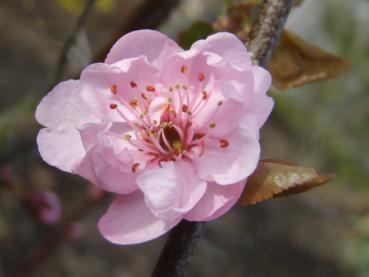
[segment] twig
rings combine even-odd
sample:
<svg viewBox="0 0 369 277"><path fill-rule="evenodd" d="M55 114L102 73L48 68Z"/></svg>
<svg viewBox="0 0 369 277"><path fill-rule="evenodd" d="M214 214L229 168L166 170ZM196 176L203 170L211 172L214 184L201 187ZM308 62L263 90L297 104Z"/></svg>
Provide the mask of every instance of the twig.
<svg viewBox="0 0 369 277"><path fill-rule="evenodd" d="M73 30L68 38L63 45L56 69L54 80L54 84L58 82L62 76L68 63L68 56L71 49L75 44L77 35L80 33L86 22L96 0L87 0L84 9L81 14L78 18L77 22Z"/></svg>
<svg viewBox="0 0 369 277"><path fill-rule="evenodd" d="M182 221L175 228L170 231L169 235L153 272L152 277L179 277L184 275L189 258L193 251L203 232L205 222L192 222ZM263 3L257 19L251 28L250 39L248 45L248 50L253 54L254 62L263 66L268 62L276 42L283 27L290 10L292 0L265 0Z"/></svg>
<svg viewBox="0 0 369 277"><path fill-rule="evenodd" d="M182 220L170 233L160 256L151 277L164 277L183 276L186 270L189 258L192 254L193 251L196 246L197 242L201 237L204 231L205 222L190 222Z"/></svg>
<svg viewBox="0 0 369 277"><path fill-rule="evenodd" d="M264 0L262 5L258 16L251 28L249 36L249 41L247 45L247 49L253 54L254 62L262 66L265 66L271 57L272 52L282 30L292 5L292 0Z"/></svg>
<svg viewBox="0 0 369 277"><path fill-rule="evenodd" d="M143 29L157 29L169 16L171 12L180 2L180 0L146 0L140 5L136 8L132 16L125 22L122 25L112 36L110 40L93 58L93 62L103 61L112 45L124 34L134 30Z"/></svg>
<svg viewBox="0 0 369 277"><path fill-rule="evenodd" d="M71 223L78 221L83 217L95 207L102 202L107 199L108 195L107 194L97 200L88 198L78 207L74 211L69 218L66 219L64 223L57 228L54 233L50 235L47 239L42 242L42 244L35 248L28 258L18 267L16 271L12 276L17 277L23 277L30 276L31 273L36 271L42 263L54 250L66 236L70 227Z"/></svg>

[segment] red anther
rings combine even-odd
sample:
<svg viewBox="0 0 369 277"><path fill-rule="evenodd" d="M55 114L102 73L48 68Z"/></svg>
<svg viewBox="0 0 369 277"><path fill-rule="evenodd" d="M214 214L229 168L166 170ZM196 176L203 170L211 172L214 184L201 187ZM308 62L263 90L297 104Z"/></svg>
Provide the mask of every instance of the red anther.
<svg viewBox="0 0 369 277"><path fill-rule="evenodd" d="M147 87L146 85L146 90L150 92L154 92L156 90L154 86L148 85Z"/></svg>
<svg viewBox="0 0 369 277"><path fill-rule="evenodd" d="M114 83L111 87L111 92L114 94L118 93L117 92L117 87Z"/></svg>
<svg viewBox="0 0 369 277"><path fill-rule="evenodd" d="M189 107L187 106L189 105L183 104L182 107L182 112L186 113L187 112Z"/></svg>
<svg viewBox="0 0 369 277"><path fill-rule="evenodd" d="M134 99L129 102L129 103L131 107L136 108L138 104L138 101L135 99Z"/></svg>
<svg viewBox="0 0 369 277"><path fill-rule="evenodd" d="M198 75L198 79L199 81L203 81L205 78L205 76L201 71Z"/></svg>
<svg viewBox="0 0 369 277"><path fill-rule="evenodd" d="M193 139L200 139L204 137L206 135L203 133L195 133L193 137L195 138Z"/></svg>
<svg viewBox="0 0 369 277"><path fill-rule="evenodd" d="M188 67L184 65L181 67L181 72L183 73L187 73L188 71Z"/></svg>
<svg viewBox="0 0 369 277"><path fill-rule="evenodd" d="M229 144L228 140L224 139L220 139L219 142L219 144L221 148L225 148L229 146Z"/></svg>
<svg viewBox="0 0 369 277"><path fill-rule="evenodd" d="M141 94L141 98L145 99L146 101L148 99L146 95L142 92Z"/></svg>
<svg viewBox="0 0 369 277"><path fill-rule="evenodd" d="M140 165L139 163L134 163L132 166L132 172L135 173L136 173Z"/></svg>
<svg viewBox="0 0 369 277"><path fill-rule="evenodd" d="M202 94L202 99L205 100L208 98L208 92L207 91L203 91Z"/></svg>
<svg viewBox="0 0 369 277"><path fill-rule="evenodd" d="M130 84L131 87L133 88L137 87L137 84L133 81L131 81Z"/></svg>
<svg viewBox="0 0 369 277"><path fill-rule="evenodd" d="M115 109L119 106L118 105L114 103L110 103L110 106L109 104L110 109Z"/></svg>

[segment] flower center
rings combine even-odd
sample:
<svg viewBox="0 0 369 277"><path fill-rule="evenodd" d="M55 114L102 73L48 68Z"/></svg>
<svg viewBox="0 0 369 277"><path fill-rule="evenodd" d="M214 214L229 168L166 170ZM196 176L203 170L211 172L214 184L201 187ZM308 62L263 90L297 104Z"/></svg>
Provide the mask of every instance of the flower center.
<svg viewBox="0 0 369 277"><path fill-rule="evenodd" d="M206 138L211 134L211 130L217 127L214 121L223 102L219 100L217 104L210 104L208 100L215 96L212 95L211 87L204 85L207 76L200 71L196 76L199 83L195 86L197 91L193 91L194 87L179 84L165 88L149 84L143 85L131 80L130 87L133 91L128 93L137 96L130 99L123 97L119 97L120 91L116 84L111 85L110 91L114 96L118 96L117 103L109 103L110 109L116 110L125 122L131 125L133 131L124 134L124 138L133 146L144 153L149 158L149 162L174 161L178 159L191 159L201 157L204 153L204 146ZM228 139L220 138L218 147L226 149L229 145ZM187 66L183 66L179 70L180 74L186 74L190 71ZM135 172L139 169L140 163L135 163L131 170ZM206 122L200 121L203 116L209 119ZM194 123L202 122L201 126L194 127ZM160 119L155 115L158 111L160 115ZM210 108L209 105L216 105Z"/></svg>

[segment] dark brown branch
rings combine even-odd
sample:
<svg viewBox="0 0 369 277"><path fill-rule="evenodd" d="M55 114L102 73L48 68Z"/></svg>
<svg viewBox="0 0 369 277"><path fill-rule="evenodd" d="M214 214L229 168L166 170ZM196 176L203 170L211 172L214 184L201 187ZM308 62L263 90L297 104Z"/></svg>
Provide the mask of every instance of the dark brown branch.
<svg viewBox="0 0 369 277"><path fill-rule="evenodd" d="M179 277L184 275L189 258L193 251L203 232L205 224L204 222L188 222L183 220L174 229L170 231L169 235L151 277ZM253 54L254 62L263 66L268 62L275 44L278 39L291 7L291 0L265 0L263 3L257 19L251 29L248 46L248 50Z"/></svg>
<svg viewBox="0 0 369 277"><path fill-rule="evenodd" d="M125 22L122 25L112 36L110 40L103 49L101 49L93 59L93 62L103 61L112 45L122 36L127 33L134 30L145 29L157 29L169 16L171 12L180 2L180 0L147 0L140 4L136 9L131 17Z"/></svg>
<svg viewBox="0 0 369 277"><path fill-rule="evenodd" d="M77 35L79 34L85 25L91 11L96 0L87 0L84 9L79 17L75 26L67 40L65 42L63 46L61 51L56 69L54 80L54 84L58 82L62 76L68 63L68 56L70 51L75 44Z"/></svg>
<svg viewBox="0 0 369 277"><path fill-rule="evenodd" d="M182 220L170 233L160 256L151 277L166 277L183 276L186 270L189 258L191 256L194 249L198 241L204 232L205 222L190 222Z"/></svg>
<svg viewBox="0 0 369 277"><path fill-rule="evenodd" d="M67 237L68 231L71 223L76 222L80 220L97 206L108 198L107 194L102 197L98 199L92 199L88 198L78 207L74 211L69 218L68 218L59 226L55 230L52 234L31 252L30 256L25 259L17 269L12 276L17 277L23 277L30 276L30 274L34 272L41 266L45 259L47 259L61 242Z"/></svg>
<svg viewBox="0 0 369 277"><path fill-rule="evenodd" d="M277 41L282 30L292 5L292 0L264 0L261 9L257 18L251 29L249 36L249 41L247 45L248 50L253 54L254 61L262 66L266 65L270 58L276 42Z"/></svg>

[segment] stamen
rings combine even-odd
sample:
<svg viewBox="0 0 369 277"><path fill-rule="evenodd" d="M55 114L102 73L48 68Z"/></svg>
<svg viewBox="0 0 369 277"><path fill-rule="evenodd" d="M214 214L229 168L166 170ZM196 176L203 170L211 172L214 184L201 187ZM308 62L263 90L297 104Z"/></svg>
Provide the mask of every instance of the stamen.
<svg viewBox="0 0 369 277"><path fill-rule="evenodd" d="M193 137L194 139L198 139L198 140L204 137L206 135L203 133L195 133Z"/></svg>
<svg viewBox="0 0 369 277"><path fill-rule="evenodd" d="M187 112L189 108L188 105L184 104L182 106L182 112L186 113Z"/></svg>
<svg viewBox="0 0 369 277"><path fill-rule="evenodd" d="M228 140L224 139L220 139L219 141L219 145L221 148L225 148L229 146L229 144Z"/></svg>
<svg viewBox="0 0 369 277"><path fill-rule="evenodd" d="M201 71L198 75L198 79L200 82L204 80L205 78L205 76Z"/></svg>
<svg viewBox="0 0 369 277"><path fill-rule="evenodd" d="M154 92L156 90L154 86L148 85L147 87L146 85L146 90L150 92Z"/></svg>
<svg viewBox="0 0 369 277"><path fill-rule="evenodd" d="M181 72L183 73L187 73L188 71L188 67L184 65L181 67Z"/></svg>
<svg viewBox="0 0 369 277"><path fill-rule="evenodd" d="M112 94L116 94L117 92L117 86L114 84L113 84L110 89L111 89Z"/></svg>
<svg viewBox="0 0 369 277"><path fill-rule="evenodd" d="M110 103L110 106L109 104L110 109L115 109L119 106L118 105L114 103Z"/></svg>
<svg viewBox="0 0 369 277"><path fill-rule="evenodd" d="M216 123L212 122L214 123L210 123L209 126L211 128L215 128L216 127Z"/></svg>
<svg viewBox="0 0 369 277"><path fill-rule="evenodd" d="M138 100L136 99L132 99L129 103L132 108L136 108L138 104Z"/></svg>
<svg viewBox="0 0 369 277"><path fill-rule="evenodd" d="M141 94L141 98L146 99L144 100L148 100L147 96L142 92Z"/></svg>
<svg viewBox="0 0 369 277"><path fill-rule="evenodd" d="M138 87L137 86L136 82L132 81L131 80L130 85L132 88Z"/></svg>
<svg viewBox="0 0 369 277"><path fill-rule="evenodd" d="M132 172L135 173L136 173L140 165L139 163L134 163L132 167Z"/></svg>

